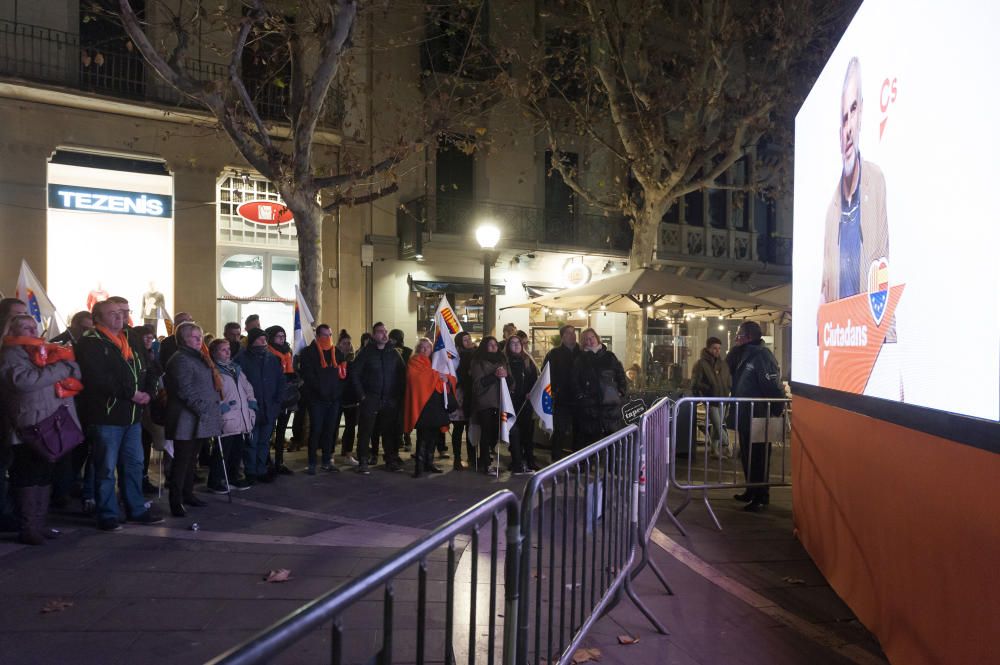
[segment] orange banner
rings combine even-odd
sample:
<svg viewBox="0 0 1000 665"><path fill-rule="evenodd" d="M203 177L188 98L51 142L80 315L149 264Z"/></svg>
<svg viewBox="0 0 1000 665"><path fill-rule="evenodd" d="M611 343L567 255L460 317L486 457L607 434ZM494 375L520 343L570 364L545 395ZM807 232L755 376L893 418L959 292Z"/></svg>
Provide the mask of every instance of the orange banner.
<svg viewBox="0 0 1000 665"><path fill-rule="evenodd" d="M879 353L889 330L893 324L893 315L906 285L895 285L884 291L861 294L819 306L817 318L819 357L819 386L860 394L864 391Z"/></svg>

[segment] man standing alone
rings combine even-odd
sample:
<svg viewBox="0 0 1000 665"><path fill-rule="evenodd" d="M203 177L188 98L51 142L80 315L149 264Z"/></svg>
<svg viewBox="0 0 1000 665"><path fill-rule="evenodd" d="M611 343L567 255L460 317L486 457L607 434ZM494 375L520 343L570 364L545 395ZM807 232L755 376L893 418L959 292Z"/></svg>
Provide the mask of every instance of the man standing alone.
<svg viewBox="0 0 1000 665"><path fill-rule="evenodd" d="M709 337L701 355L692 372L692 391L695 396L706 397L726 397L730 395L732 383L728 365L721 357L721 339L714 337ZM728 435L723 427L722 408L720 404L709 404L708 415L712 427L711 440L712 452L714 456L730 457Z"/></svg>

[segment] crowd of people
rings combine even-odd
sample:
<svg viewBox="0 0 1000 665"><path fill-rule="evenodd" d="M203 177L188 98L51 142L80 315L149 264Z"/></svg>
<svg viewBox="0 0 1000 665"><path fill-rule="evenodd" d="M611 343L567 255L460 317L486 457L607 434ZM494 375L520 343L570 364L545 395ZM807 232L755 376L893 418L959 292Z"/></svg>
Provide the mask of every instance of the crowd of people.
<svg viewBox="0 0 1000 665"><path fill-rule="evenodd" d="M164 522L164 513L150 497L161 489L149 479L152 450L164 450L169 460L163 478L172 517L184 517L189 509L206 505L194 489L202 481L209 492L225 494L294 474L284 455L307 443L305 474L335 473L346 465L367 476L381 457L387 472L403 472L408 452L414 477L443 472L437 463L450 457L453 470L500 474L501 382L505 382L517 417L509 438L509 472L517 474L539 470L529 394L541 375L522 331L507 323L500 339L487 335L476 344L467 331L454 336L458 357L454 373L439 371L432 362L433 344L426 337L407 348L404 333L377 323L360 337L357 349L349 332L319 324L313 342L295 354L281 326L262 327L258 316L226 324L221 338L213 338L185 312L175 315L173 334L157 339L154 328L131 324L129 304L124 298L111 297L72 317L68 331L46 343L25 303L11 297L0 302L0 530L17 530L23 543L40 544L57 533L44 525L49 506L64 508L77 497L102 531L118 531L124 521L149 525ZM548 447L552 460L619 430L628 386L622 365L593 329L583 330L578 344L576 328L567 324L560 331L561 344L548 353L555 425ZM340 466L334 456L339 441Z"/></svg>

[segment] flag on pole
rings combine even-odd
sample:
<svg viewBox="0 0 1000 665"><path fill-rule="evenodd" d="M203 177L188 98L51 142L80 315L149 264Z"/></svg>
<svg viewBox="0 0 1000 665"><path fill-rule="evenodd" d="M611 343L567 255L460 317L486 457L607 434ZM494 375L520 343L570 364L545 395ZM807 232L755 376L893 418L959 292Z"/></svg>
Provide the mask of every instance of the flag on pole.
<svg viewBox="0 0 1000 665"><path fill-rule="evenodd" d="M296 355L315 340L315 332L314 330L315 322L310 310L297 284L295 290L296 297L294 309L293 340L293 355Z"/></svg>
<svg viewBox="0 0 1000 665"><path fill-rule="evenodd" d="M433 368L440 373L457 377L456 364L458 353L454 343L454 335L463 330L458 318L444 294L434 316L434 329L433 346L431 363Z"/></svg>
<svg viewBox="0 0 1000 665"><path fill-rule="evenodd" d="M15 297L21 300L27 304L29 313L36 321L46 339L51 339L61 333L61 327L58 314L54 305L50 300L40 282L28 265L26 261L22 260L15 293Z"/></svg>
<svg viewBox="0 0 1000 665"><path fill-rule="evenodd" d="M506 379L499 380L501 402L500 417L499 440L504 443L510 445L510 435L516 421L516 413L513 406Z"/></svg>
<svg viewBox="0 0 1000 665"><path fill-rule="evenodd" d="M539 419L539 424L550 436L553 431L553 402L549 363L546 363L543 368L539 377L529 394L528 399Z"/></svg>

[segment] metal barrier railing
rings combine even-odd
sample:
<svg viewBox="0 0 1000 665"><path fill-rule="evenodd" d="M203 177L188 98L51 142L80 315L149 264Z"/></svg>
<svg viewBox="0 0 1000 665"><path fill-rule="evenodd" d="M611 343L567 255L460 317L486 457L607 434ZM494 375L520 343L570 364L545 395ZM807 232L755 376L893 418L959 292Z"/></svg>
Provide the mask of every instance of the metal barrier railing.
<svg viewBox="0 0 1000 665"><path fill-rule="evenodd" d="M658 631L667 632L637 597L629 581L639 539L639 447L641 434L633 424L551 465L534 476L525 489L521 503L520 607L517 640L517 663L568 663L589 627L625 593Z"/></svg>
<svg viewBox="0 0 1000 665"><path fill-rule="evenodd" d="M701 491L705 507L718 529L722 527L710 503L708 490L784 486L790 484L789 438L790 434L790 399L699 397L686 397L674 402L670 438L669 486L685 493L685 499L678 508L668 511L679 527L677 517L691 501L690 491ZM735 455L728 457L724 452L727 443L733 452L739 451L739 467ZM777 476L773 464L776 458L779 463ZM733 429L738 436L733 438Z"/></svg>
<svg viewBox="0 0 1000 665"><path fill-rule="evenodd" d="M639 424L640 432L640 445L639 538L637 543L639 560L630 573L633 580L646 566L651 569L669 594L673 595L672 589L662 573L649 556L648 544L670 487L670 427L673 403L668 397L661 397L642 416ZM683 527L668 509L668 515L682 534L687 535Z"/></svg>
<svg viewBox="0 0 1000 665"><path fill-rule="evenodd" d="M416 603L416 635L412 660L407 653L404 660L422 665L430 659L437 663L442 657L428 654L428 643L433 638L442 651L443 663L457 663L454 644L461 636L456 637L456 605L468 603L468 663L513 663L518 607L518 574L520 535L518 498L508 490L502 490L481 501L392 557L302 607L242 644L210 661L210 665L248 665L269 662L325 625L330 624L330 662L337 665L345 661L345 622L351 609L373 593L382 592L381 646L375 654L352 654L346 658L352 662L392 663L397 652L394 609L399 600L395 588L403 573L412 567L417 566ZM428 573L429 564L442 548L446 548L445 611L443 635L432 635L428 625L428 595L440 596L440 589L433 589ZM468 585L458 583L456 541L468 537ZM489 526L489 584L481 584L479 559L486 551L482 546L480 531ZM486 645L481 644L477 612L481 607L488 614ZM510 628L503 631L503 644L496 645L500 624ZM363 647L364 640L352 639L352 650ZM500 534L505 525L505 547L501 549ZM497 601L502 587L503 607L498 610ZM503 556L503 575L497 573ZM413 630L409 620L405 630Z"/></svg>

